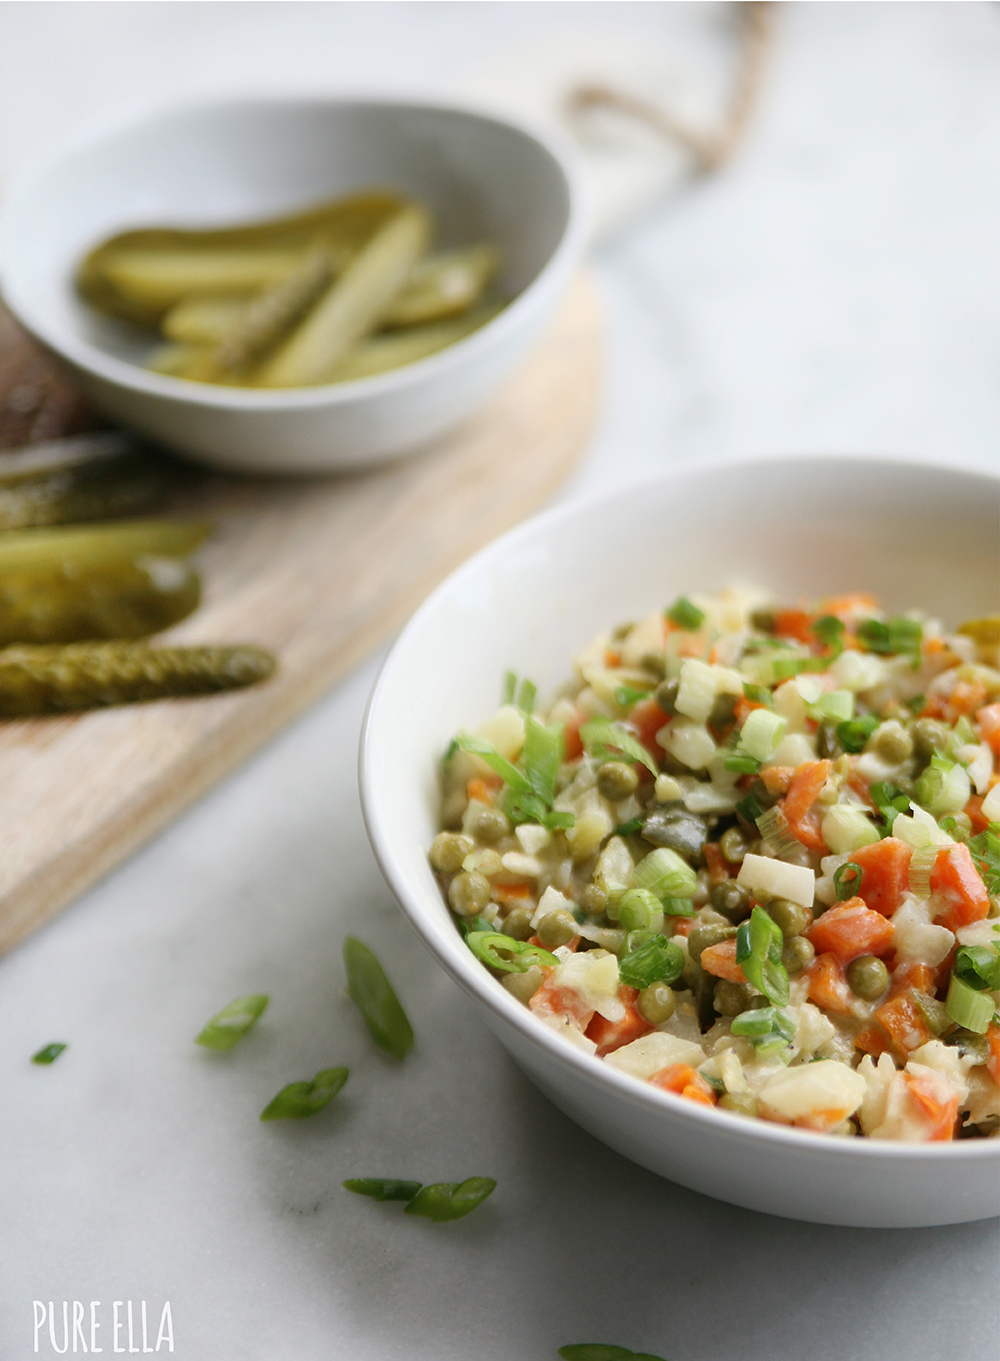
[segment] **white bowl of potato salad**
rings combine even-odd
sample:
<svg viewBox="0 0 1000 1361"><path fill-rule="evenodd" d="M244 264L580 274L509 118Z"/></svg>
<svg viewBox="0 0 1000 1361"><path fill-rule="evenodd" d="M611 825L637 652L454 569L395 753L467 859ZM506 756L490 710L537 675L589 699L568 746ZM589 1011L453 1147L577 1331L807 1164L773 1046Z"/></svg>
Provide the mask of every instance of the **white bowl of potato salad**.
<svg viewBox="0 0 1000 1361"><path fill-rule="evenodd" d="M687 1186L750 1208L819 1222L891 1226L960 1222L998 1213L999 1160L1000 838L997 483L981 474L895 462L818 459L731 464L672 476L548 513L487 548L435 591L395 644L372 698L362 746L362 793L369 836L402 907L439 960L484 1006L484 1018L526 1073L572 1118L628 1157Z"/></svg>

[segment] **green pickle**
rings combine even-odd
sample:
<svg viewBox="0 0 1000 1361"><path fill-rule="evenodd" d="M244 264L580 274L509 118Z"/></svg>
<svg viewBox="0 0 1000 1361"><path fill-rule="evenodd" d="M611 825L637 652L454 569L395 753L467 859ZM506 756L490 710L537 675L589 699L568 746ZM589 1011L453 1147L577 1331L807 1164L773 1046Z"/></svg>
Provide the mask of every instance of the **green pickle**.
<svg viewBox="0 0 1000 1361"><path fill-rule="evenodd" d="M201 591L199 575L187 564L174 558L144 557L106 560L81 573L62 563L0 572L0 648L19 643L47 644L102 639L138 639L168 628L192 613L199 603Z"/></svg>
<svg viewBox="0 0 1000 1361"><path fill-rule="evenodd" d="M159 557L182 557L194 551L211 533L212 525L207 521L162 519L135 519L106 524L13 530L0 535L0 578L12 570L46 570L56 563L81 573L109 560L132 559L139 555Z"/></svg>
<svg viewBox="0 0 1000 1361"><path fill-rule="evenodd" d="M79 711L109 706L212 693L249 686L270 676L277 665L273 656L263 649L248 645L221 647L198 646L154 648L142 643L116 641L62 645L19 645L0 650L0 718L20 718Z"/></svg>
<svg viewBox="0 0 1000 1361"><path fill-rule="evenodd" d="M0 531L17 530L114 518L150 510L162 501L172 479L164 461L134 451L128 451L76 462L55 463L35 469L19 471L6 460L0 461Z"/></svg>

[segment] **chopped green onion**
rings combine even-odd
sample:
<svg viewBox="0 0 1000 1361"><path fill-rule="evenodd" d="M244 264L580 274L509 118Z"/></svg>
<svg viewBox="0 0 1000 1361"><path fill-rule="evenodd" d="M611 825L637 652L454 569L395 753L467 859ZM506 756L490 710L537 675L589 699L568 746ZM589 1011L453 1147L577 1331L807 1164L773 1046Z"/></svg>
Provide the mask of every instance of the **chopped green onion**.
<svg viewBox="0 0 1000 1361"><path fill-rule="evenodd" d="M618 836L630 836L639 833L642 829L643 825L643 821L642 817L635 817L621 824L614 829L613 835Z"/></svg>
<svg viewBox="0 0 1000 1361"><path fill-rule="evenodd" d="M766 708L750 711L740 731L737 755L753 757L759 763L770 757L782 739L787 728L787 718Z"/></svg>
<svg viewBox="0 0 1000 1361"><path fill-rule="evenodd" d="M697 909L690 897L668 897L661 900L662 910L666 916L674 916L685 917L697 915Z"/></svg>
<svg viewBox="0 0 1000 1361"><path fill-rule="evenodd" d="M502 703L506 705L513 705L515 697L517 682L517 677L514 671L509 670L504 673L504 682L502 694Z"/></svg>
<svg viewBox="0 0 1000 1361"><path fill-rule="evenodd" d="M529 715L525 722L524 759L526 776L533 791L547 806L551 806L555 796L555 784L564 754L563 726L555 725L549 729Z"/></svg>
<svg viewBox="0 0 1000 1361"><path fill-rule="evenodd" d="M878 726L878 720L873 714L838 723L836 730L837 736L845 751L854 754L860 753L864 748L872 734Z"/></svg>
<svg viewBox="0 0 1000 1361"><path fill-rule="evenodd" d="M917 621L898 616L891 619L887 624L875 619L866 619L859 622L856 635L868 651L884 655L896 655L919 654L922 641L922 625Z"/></svg>
<svg viewBox="0 0 1000 1361"><path fill-rule="evenodd" d="M974 837L967 843L977 868L989 895L994 896L1000 893L1000 822L991 822L985 830Z"/></svg>
<svg viewBox="0 0 1000 1361"><path fill-rule="evenodd" d="M812 626L812 631L817 640L825 646L832 649L839 655L843 648L844 623L835 615L825 615L813 621Z"/></svg>
<svg viewBox="0 0 1000 1361"><path fill-rule="evenodd" d="M651 940L655 938L660 938L658 933L648 929L641 929L629 931L618 953L620 957L624 957L637 951Z"/></svg>
<svg viewBox="0 0 1000 1361"><path fill-rule="evenodd" d="M789 977L781 961L784 941L781 930L759 905L753 908L750 918L740 925L737 935L736 963L740 964L747 980L771 1002L780 1007L787 1005L789 998Z"/></svg>
<svg viewBox="0 0 1000 1361"><path fill-rule="evenodd" d="M657 935L619 961L619 976L622 983L642 989L649 987L653 982L662 981L672 985L681 975L685 963L681 949L672 941L661 935Z"/></svg>
<svg viewBox="0 0 1000 1361"><path fill-rule="evenodd" d="M620 724L599 717L582 725L579 731L581 740L588 753L599 760L621 760L623 756L633 761L641 762L654 776L659 773L655 762L646 747Z"/></svg>
<svg viewBox="0 0 1000 1361"><path fill-rule="evenodd" d="M731 1024L732 1033L747 1038L762 1056L783 1048L794 1039L796 1027L790 1017L775 1006L742 1012L734 1018Z"/></svg>
<svg viewBox="0 0 1000 1361"><path fill-rule="evenodd" d="M563 756L562 725L547 728L528 714L525 722L524 773L501 755L487 742L471 734L459 733L454 740L459 749L478 756L503 780L507 787L504 808L513 823L537 822L551 829L573 827L575 819L570 812L553 812L550 806L554 798L555 781Z"/></svg>
<svg viewBox="0 0 1000 1361"><path fill-rule="evenodd" d="M838 867L833 876L833 882L837 901L844 902L857 895L861 885L863 872L860 866L852 862L848 862Z"/></svg>
<svg viewBox="0 0 1000 1361"><path fill-rule="evenodd" d="M835 690L822 693L813 705L809 706L811 715L816 718L837 722L851 720L854 714L855 695L851 690Z"/></svg>
<svg viewBox="0 0 1000 1361"><path fill-rule="evenodd" d="M780 859L792 854L801 852L802 845L792 833L784 811L780 806L775 805L760 814L756 819L756 824L769 849Z"/></svg>
<svg viewBox="0 0 1000 1361"><path fill-rule="evenodd" d="M751 789L744 798L736 803L736 812L750 828L756 824L756 819L766 810L754 795Z"/></svg>
<svg viewBox="0 0 1000 1361"><path fill-rule="evenodd" d="M636 865L633 874L635 886L648 890L661 900L671 898L691 898L697 886L696 872L674 851L668 848L656 848Z"/></svg>
<svg viewBox="0 0 1000 1361"><path fill-rule="evenodd" d="M988 993L973 989L953 972L949 985L945 1006L948 1014L954 1022L965 1029L977 1034L985 1033L993 1019L995 1009L992 997Z"/></svg>
<svg viewBox="0 0 1000 1361"><path fill-rule="evenodd" d="M960 765L939 754L935 753L917 781L915 792L916 801L936 818L963 810L971 795L971 785L968 772Z"/></svg>
<svg viewBox="0 0 1000 1361"><path fill-rule="evenodd" d="M689 631L697 631L704 622L705 614L689 600L680 596L666 612L666 616L669 620L680 628Z"/></svg>
<svg viewBox="0 0 1000 1361"><path fill-rule="evenodd" d="M67 1047L66 1043L54 1042L45 1046L34 1054L30 1062L40 1065L50 1065Z"/></svg>
<svg viewBox="0 0 1000 1361"><path fill-rule="evenodd" d="M466 938L466 943L479 960L491 967L505 973L524 973L534 965L557 966L559 962L558 958L540 946L517 940L502 933L491 930L486 932L471 932Z"/></svg>
<svg viewBox="0 0 1000 1361"><path fill-rule="evenodd" d="M414 1035L407 1017L380 963L369 948L354 938L347 937L344 944L344 957L349 994L358 1007L373 1039L380 1048L401 1060L414 1044Z"/></svg>
<svg viewBox="0 0 1000 1361"><path fill-rule="evenodd" d="M756 685L749 682L743 682L743 692L744 696L748 701L762 704L768 707L773 707L773 699L771 691L766 686Z"/></svg>
<svg viewBox="0 0 1000 1361"><path fill-rule="evenodd" d="M460 919L458 923L459 928L462 932L466 939L471 932L491 932L495 929L493 922L482 916L478 915L470 919Z"/></svg>
<svg viewBox="0 0 1000 1361"><path fill-rule="evenodd" d="M610 1344L590 1343L592 1344L570 1344L559 1348L557 1354L564 1361L664 1361L660 1357L647 1353L636 1353L630 1350Z"/></svg>
<svg viewBox="0 0 1000 1361"><path fill-rule="evenodd" d="M910 810L910 800L897 786L889 782L877 782L870 787L871 798L883 820L881 835L884 837L892 835L892 828L896 817L901 813L907 814Z"/></svg>
<svg viewBox="0 0 1000 1361"><path fill-rule="evenodd" d="M510 762L496 751L491 744L469 733L458 733L453 740L459 749L478 756L512 789L520 793L529 794L533 792L527 777Z"/></svg>
<svg viewBox="0 0 1000 1361"><path fill-rule="evenodd" d="M760 762L752 757L736 753L732 753L725 756L723 760L723 768L728 771L743 774L758 774L760 767Z"/></svg>
<svg viewBox="0 0 1000 1361"><path fill-rule="evenodd" d="M923 709L926 703L926 695L922 693L903 702L912 713L917 714Z"/></svg>
<svg viewBox="0 0 1000 1361"><path fill-rule="evenodd" d="M521 684L517 700L517 707L526 715L530 715L533 711L537 694L536 686L529 680L525 679Z"/></svg>
<svg viewBox="0 0 1000 1361"><path fill-rule="evenodd" d="M914 850L910 860L908 873L910 893L919 898L927 898L930 894L930 875L939 853L942 848L932 845L925 845Z"/></svg>
<svg viewBox="0 0 1000 1361"><path fill-rule="evenodd" d="M341 1089L348 1078L349 1071L345 1066L320 1071L311 1081L300 1081L289 1084L283 1088L261 1113L260 1121L268 1121L289 1118L301 1119L315 1114L326 1106Z"/></svg>
<svg viewBox="0 0 1000 1361"><path fill-rule="evenodd" d="M217 1051L226 1051L232 1048L240 1038L250 1030L268 1005L269 998L265 995L249 995L235 999L211 1018L195 1040L199 1045Z"/></svg>
<svg viewBox="0 0 1000 1361"><path fill-rule="evenodd" d="M639 689L631 685L624 684L617 687L614 693L616 702L620 707L628 709L648 696L649 688Z"/></svg>
<svg viewBox="0 0 1000 1361"><path fill-rule="evenodd" d="M447 1222L463 1217L479 1206L492 1192L497 1184L495 1179L487 1177L471 1177L460 1183L442 1183L423 1186L405 1208L404 1213L425 1217L434 1222Z"/></svg>
<svg viewBox="0 0 1000 1361"><path fill-rule="evenodd" d="M1000 990L1000 945L995 943L988 946L961 946L956 954L953 969L954 974L965 983L977 991L987 990L992 991Z"/></svg>
<svg viewBox="0 0 1000 1361"><path fill-rule="evenodd" d="M645 929L649 927L654 914L662 914L659 900L653 893L641 888L628 889L617 904L619 922L626 931Z"/></svg>
<svg viewBox="0 0 1000 1361"><path fill-rule="evenodd" d="M354 1193L380 1201L411 1201L421 1188L421 1182L383 1178L362 1178L346 1180L342 1183L343 1187Z"/></svg>

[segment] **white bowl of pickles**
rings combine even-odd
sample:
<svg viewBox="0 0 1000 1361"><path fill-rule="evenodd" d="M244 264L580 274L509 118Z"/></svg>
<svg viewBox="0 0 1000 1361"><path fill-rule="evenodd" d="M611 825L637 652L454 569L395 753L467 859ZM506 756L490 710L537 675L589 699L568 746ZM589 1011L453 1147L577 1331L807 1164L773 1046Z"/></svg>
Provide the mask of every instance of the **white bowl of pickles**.
<svg viewBox="0 0 1000 1361"><path fill-rule="evenodd" d="M24 327L67 364L90 399L111 418L180 452L221 467L249 471L306 472L359 467L413 452L462 421L505 379L551 317L583 246L572 167L544 135L463 108L365 99L245 99L159 111L124 126L85 135L51 156L14 187L1 220L3 298Z"/></svg>

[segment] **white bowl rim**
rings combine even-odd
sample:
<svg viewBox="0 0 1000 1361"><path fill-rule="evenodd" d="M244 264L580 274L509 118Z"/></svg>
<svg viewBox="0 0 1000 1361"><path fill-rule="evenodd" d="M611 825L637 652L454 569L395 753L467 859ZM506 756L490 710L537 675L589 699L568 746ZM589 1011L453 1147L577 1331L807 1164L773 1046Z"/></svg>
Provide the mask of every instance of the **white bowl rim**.
<svg viewBox="0 0 1000 1361"><path fill-rule="evenodd" d="M441 112L513 130L542 146L564 178L568 205L566 223L558 243L533 280L493 318L476 331L435 354L380 375L314 387L267 391L212 386L156 373L107 353L101 348L51 325L12 285L0 254L0 293L15 316L41 342L78 367L105 380L140 393L215 410L274 412L346 405L360 399L411 388L426 377L441 374L516 325L543 279L567 271L581 252L586 236L586 194L579 155L559 130L521 115L500 114L457 99L414 95L403 98L357 92L340 94L241 94L152 103L134 108L127 116L102 116L54 145L12 182L0 212L0 249L7 226L36 189L66 159L149 122L189 114L211 114L239 108L323 108L364 107Z"/></svg>
<svg viewBox="0 0 1000 1361"><path fill-rule="evenodd" d="M676 468L624 482L611 493L605 487L535 515L485 546L456 569L426 598L394 641L381 666L364 715L359 746L359 784L363 819L375 857L400 907L432 955L462 987L516 1029L531 1045L565 1062L591 1085L607 1087L629 1103L703 1125L715 1135L734 1137L737 1141L783 1146L793 1155L808 1155L809 1150L848 1161L863 1159L921 1162L959 1159L978 1163L1000 1158L1000 1138L923 1143L838 1137L761 1120L738 1119L717 1110L682 1101L630 1077L576 1049L532 1017L530 1011L503 990L487 986L495 981L467 950L450 959L438 949L438 939L394 858L392 839L381 821L378 794L371 781L369 752L377 733L380 702L394 679L392 672L406 643L421 628L424 617L434 611L440 598L480 571L482 565L507 554L525 539L592 507L633 496L709 470L743 469L784 464L842 466L852 463L869 470L875 464L978 478L1000 491L1000 478L979 466L890 455L868 458L858 455L780 454L762 457L730 457L703 460L694 468ZM456 929L455 944L462 944Z"/></svg>

